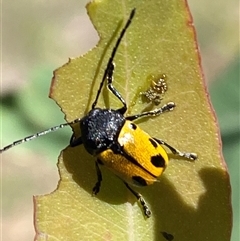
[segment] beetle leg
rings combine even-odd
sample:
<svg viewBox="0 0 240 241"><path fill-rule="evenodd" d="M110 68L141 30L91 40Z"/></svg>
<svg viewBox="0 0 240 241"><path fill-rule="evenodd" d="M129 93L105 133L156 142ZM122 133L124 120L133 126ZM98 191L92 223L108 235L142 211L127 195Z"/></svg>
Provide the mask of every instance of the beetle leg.
<svg viewBox="0 0 240 241"><path fill-rule="evenodd" d="M136 198L137 198L141 205L143 209L145 215L148 219L150 217L152 213L143 197L141 194L135 191L125 182L124 183L126 186Z"/></svg>
<svg viewBox="0 0 240 241"><path fill-rule="evenodd" d="M164 141L163 140L154 138L154 140L156 140L159 144L164 145L169 148L174 155L178 155L178 156L186 158L194 161L195 160L197 159L197 154L195 153L182 152L175 148L170 145Z"/></svg>
<svg viewBox="0 0 240 241"><path fill-rule="evenodd" d="M98 193L99 193L101 185L102 177L101 171L99 167L99 165L96 161L95 163L97 175L98 180L92 190L92 194L95 195Z"/></svg>
<svg viewBox="0 0 240 241"><path fill-rule="evenodd" d="M123 106L123 107L119 109L119 111L122 115L123 114L125 113L127 109L127 105L125 101L121 95L118 91L119 90L116 90L112 83L113 82L113 78L114 66L115 68L114 63L110 62L108 68L109 68L107 74L107 85L110 91L122 102Z"/></svg>
<svg viewBox="0 0 240 241"><path fill-rule="evenodd" d="M162 108L155 109L151 111L145 112L131 116L126 117L126 119L131 121L144 117L152 116L156 116L166 112L171 111L174 109L175 105L175 103L174 102L170 102L166 104L161 107Z"/></svg>

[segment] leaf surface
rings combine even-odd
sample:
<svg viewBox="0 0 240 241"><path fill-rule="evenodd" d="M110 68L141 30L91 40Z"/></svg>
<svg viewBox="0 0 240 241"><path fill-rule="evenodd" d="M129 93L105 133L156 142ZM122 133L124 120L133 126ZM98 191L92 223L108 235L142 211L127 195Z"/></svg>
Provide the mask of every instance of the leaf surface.
<svg viewBox="0 0 240 241"><path fill-rule="evenodd" d="M229 178L221 153L221 147L216 120L207 95L203 79L192 20L185 2L177 0L169 1L148 0L144 1L130 0L106 0L102 1L94 1L87 6L88 13L100 37L98 45L83 56L73 59L56 71L52 83L50 95L58 104L66 115L67 122L83 116L90 110L107 62L117 38L132 9L136 6L136 15L119 48L115 60L114 86L125 98L129 108L126 115L139 113L150 106L143 102L140 93L150 87L149 76L166 74L168 87L161 104L174 100L176 107L173 111L154 118L143 119L136 122L152 136L164 140L181 151L196 152L200 158L195 162L178 159L170 154L171 160L168 168L156 184L148 187L136 190L142 193L151 208L153 215L150 219L145 219L135 199L118 178L102 167L103 180L101 191L96 197L91 197L92 189L97 179L95 171L94 158L89 155L82 146L75 148L67 148L61 152L58 164L60 176L58 188L52 194L35 197L35 225L37 232L36 240L158 240L163 241L172 235L174 240L189 241L215 240L225 241L230 239L231 223L230 189ZM120 108L122 103L104 88L98 103L99 107ZM79 134L76 126L75 131Z"/></svg>

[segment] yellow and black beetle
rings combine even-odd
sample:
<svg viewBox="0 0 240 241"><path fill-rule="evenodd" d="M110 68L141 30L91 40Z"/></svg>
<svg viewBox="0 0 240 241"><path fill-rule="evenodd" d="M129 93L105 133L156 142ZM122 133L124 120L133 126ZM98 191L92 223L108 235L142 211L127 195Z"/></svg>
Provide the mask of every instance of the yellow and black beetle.
<svg viewBox="0 0 240 241"><path fill-rule="evenodd" d="M99 165L103 165L108 168L120 178L121 178L126 186L136 197L142 206L146 218L151 216L151 212L141 194L133 190L129 185L146 186L154 183L164 170L168 163L168 155L162 145L168 147L173 154L192 160L198 159L196 153L189 153L181 152L168 144L164 141L159 139L153 138L148 134L142 130L133 121L142 117L155 116L159 115L165 112L173 110L175 105L172 101L158 109L126 117L124 115L127 110L127 105L120 93L112 86L114 67L113 61L119 45L135 14L135 9L133 9L125 26L122 30L110 57L97 93L96 98L92 105L92 108L84 118L79 118L71 122L62 124L51 128L47 130L17 141L7 146L0 150L1 153L17 145L34 139L38 137L75 123L80 123L81 137L76 137L73 135L70 141L70 146L74 147L83 144L88 153L96 157L96 168L98 180L93 189L93 194L97 194L100 190L102 177ZM120 101L124 105L119 110L95 108L105 80L107 81L108 88Z"/></svg>

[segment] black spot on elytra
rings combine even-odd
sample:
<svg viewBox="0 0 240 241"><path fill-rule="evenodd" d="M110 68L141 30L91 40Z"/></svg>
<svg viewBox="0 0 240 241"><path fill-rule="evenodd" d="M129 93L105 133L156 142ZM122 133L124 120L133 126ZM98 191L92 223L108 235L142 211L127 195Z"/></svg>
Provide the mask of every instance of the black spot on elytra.
<svg viewBox="0 0 240 241"><path fill-rule="evenodd" d="M145 179L139 176L133 176L132 178L134 182L138 185L143 186L147 186L147 183Z"/></svg>
<svg viewBox="0 0 240 241"><path fill-rule="evenodd" d="M155 149L156 148L158 147L158 143L154 140L155 139L149 138L149 140Z"/></svg>
<svg viewBox="0 0 240 241"><path fill-rule="evenodd" d="M157 156L152 156L151 159L151 163L156 167L160 167L164 168L165 166L165 162L164 158L160 155L155 155Z"/></svg>
<svg viewBox="0 0 240 241"><path fill-rule="evenodd" d="M137 128L137 125L133 123L130 123L130 127L134 130L138 129Z"/></svg>

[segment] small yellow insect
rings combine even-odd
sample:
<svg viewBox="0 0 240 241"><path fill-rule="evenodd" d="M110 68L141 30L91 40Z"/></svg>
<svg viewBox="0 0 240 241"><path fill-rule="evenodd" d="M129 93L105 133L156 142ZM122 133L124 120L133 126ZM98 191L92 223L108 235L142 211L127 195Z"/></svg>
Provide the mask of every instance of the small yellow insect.
<svg viewBox="0 0 240 241"><path fill-rule="evenodd" d="M148 134L142 130L133 121L143 117L156 116L174 109L175 105L172 101L157 109L130 116L124 116L127 110L127 104L121 95L112 84L113 78L114 66L113 61L119 45L135 14L135 9L133 9L125 26L122 30L110 57L97 93L95 100L92 105L92 108L86 116L77 119L71 122L62 124L51 128L47 130L25 138L15 142L7 146L0 150L1 153L17 145L34 139L42 135L52 132L75 123L80 123L81 136L77 137L73 135L70 141L70 146L74 147L83 144L87 152L96 157L96 170L98 179L93 189L93 194L97 194L100 190L102 179L101 171L99 166L102 165L107 167L121 179L129 190L133 193L139 201L147 218L150 217L151 213L150 209L141 194L133 190L129 185L144 186L153 184L162 173L168 164L168 155L166 151L162 146L165 146L174 154L194 161L198 156L194 153L181 152L164 141L156 138L153 138ZM105 79L107 82L108 89L119 99L123 106L117 110L96 108L96 107ZM162 88L162 86L154 83L155 88Z"/></svg>

